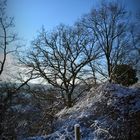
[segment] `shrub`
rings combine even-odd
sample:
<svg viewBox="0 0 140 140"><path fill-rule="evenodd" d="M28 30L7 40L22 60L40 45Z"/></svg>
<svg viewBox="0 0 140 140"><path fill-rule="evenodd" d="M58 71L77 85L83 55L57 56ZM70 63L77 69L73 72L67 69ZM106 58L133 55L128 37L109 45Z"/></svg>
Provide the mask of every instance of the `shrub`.
<svg viewBox="0 0 140 140"><path fill-rule="evenodd" d="M136 72L135 68L134 70L132 66L125 64L120 64L122 65L117 65L114 69L112 75L112 80L116 83L121 84L125 86L129 86L137 82L138 80L138 78L136 76Z"/></svg>

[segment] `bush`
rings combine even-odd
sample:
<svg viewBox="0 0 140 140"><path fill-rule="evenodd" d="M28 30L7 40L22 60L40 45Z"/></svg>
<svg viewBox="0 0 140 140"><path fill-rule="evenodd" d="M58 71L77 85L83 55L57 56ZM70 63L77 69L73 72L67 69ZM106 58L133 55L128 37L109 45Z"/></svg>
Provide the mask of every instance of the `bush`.
<svg viewBox="0 0 140 140"><path fill-rule="evenodd" d="M138 80L138 78L136 76L136 72L135 68L134 70L132 66L125 64L120 64L122 65L117 65L114 69L112 75L112 80L116 83L121 84L125 86L129 86L137 82Z"/></svg>

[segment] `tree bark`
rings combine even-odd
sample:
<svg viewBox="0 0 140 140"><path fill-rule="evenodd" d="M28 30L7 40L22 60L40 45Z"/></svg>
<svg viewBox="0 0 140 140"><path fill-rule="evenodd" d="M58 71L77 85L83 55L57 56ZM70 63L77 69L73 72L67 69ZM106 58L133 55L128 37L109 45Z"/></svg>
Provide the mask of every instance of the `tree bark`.
<svg viewBox="0 0 140 140"><path fill-rule="evenodd" d="M110 59L107 55L106 57L107 61L107 67L109 80L110 84L112 82L111 75L111 68Z"/></svg>
<svg viewBox="0 0 140 140"><path fill-rule="evenodd" d="M67 106L68 108L72 107L72 100L71 95L72 94L68 93L67 102Z"/></svg>

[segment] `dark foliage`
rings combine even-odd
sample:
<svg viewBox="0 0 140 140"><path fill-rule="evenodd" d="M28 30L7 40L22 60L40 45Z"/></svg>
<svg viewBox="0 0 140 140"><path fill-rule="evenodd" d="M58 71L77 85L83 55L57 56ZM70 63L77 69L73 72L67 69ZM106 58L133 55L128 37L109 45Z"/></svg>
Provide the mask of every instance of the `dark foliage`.
<svg viewBox="0 0 140 140"><path fill-rule="evenodd" d="M121 84L125 86L129 86L132 85L138 81L138 78L136 76L136 72L135 68L134 70L132 66L125 64L120 64L122 65L117 65L114 69L112 76L112 80L116 83Z"/></svg>
<svg viewBox="0 0 140 140"><path fill-rule="evenodd" d="M28 90L26 88L22 89L17 92L16 93L16 88L14 84L0 83L0 140L8 140L21 139L35 135L39 135L48 134L52 132L53 128L53 122L55 118L54 116L61 108L61 103L62 102L58 101L57 96L55 96L55 92L53 89L46 89L42 87L35 85L37 87L33 87Z"/></svg>

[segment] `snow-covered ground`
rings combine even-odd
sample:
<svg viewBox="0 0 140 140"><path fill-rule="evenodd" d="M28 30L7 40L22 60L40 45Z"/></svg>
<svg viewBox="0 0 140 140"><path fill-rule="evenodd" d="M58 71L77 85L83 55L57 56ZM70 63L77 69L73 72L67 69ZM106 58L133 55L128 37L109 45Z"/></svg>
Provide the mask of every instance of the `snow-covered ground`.
<svg viewBox="0 0 140 140"><path fill-rule="evenodd" d="M25 139L28 140L74 140L74 127L75 123L80 125L81 133L81 140L108 140L119 139L126 140L131 138L131 140L136 140L140 139L140 119L139 121L140 115L140 88L131 87L131 88L124 87L116 84L115 84L106 83L101 85L96 89L93 88L82 97L77 104L70 108L69 109L65 108L56 114L56 118L57 118L54 124L54 133L51 134L47 136L37 136L30 138Z"/></svg>

